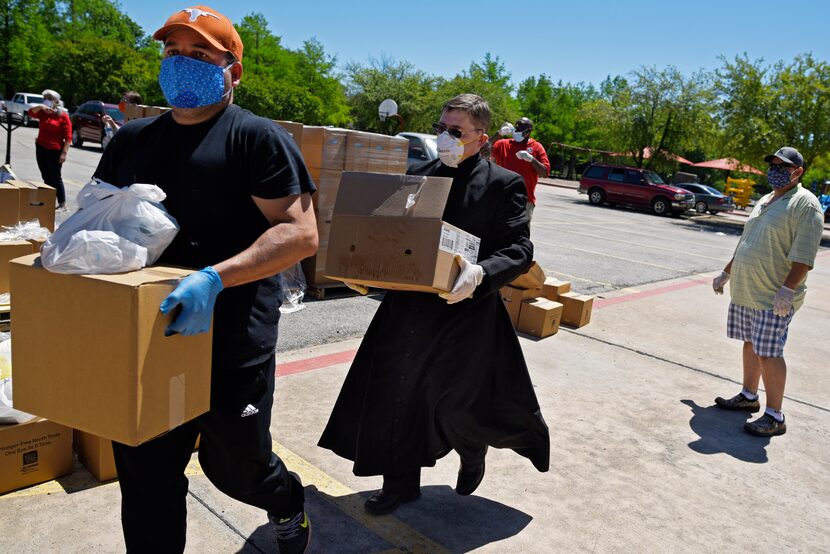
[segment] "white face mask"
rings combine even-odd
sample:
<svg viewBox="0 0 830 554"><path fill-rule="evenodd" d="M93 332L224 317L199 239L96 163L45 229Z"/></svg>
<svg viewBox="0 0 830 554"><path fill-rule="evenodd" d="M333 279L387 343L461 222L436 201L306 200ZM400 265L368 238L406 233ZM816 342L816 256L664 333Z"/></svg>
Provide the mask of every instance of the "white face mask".
<svg viewBox="0 0 830 554"><path fill-rule="evenodd" d="M48 99L44 99L43 104L45 106L48 108L52 108L54 104L52 100Z"/></svg>
<svg viewBox="0 0 830 554"><path fill-rule="evenodd" d="M451 136L445 131L438 136L437 143L438 154L439 158L443 164L454 168L458 166L464 155L465 146L461 139L457 139Z"/></svg>
<svg viewBox="0 0 830 554"><path fill-rule="evenodd" d="M524 133L520 131L515 131L513 134L514 141L519 142L525 141L524 140Z"/></svg>

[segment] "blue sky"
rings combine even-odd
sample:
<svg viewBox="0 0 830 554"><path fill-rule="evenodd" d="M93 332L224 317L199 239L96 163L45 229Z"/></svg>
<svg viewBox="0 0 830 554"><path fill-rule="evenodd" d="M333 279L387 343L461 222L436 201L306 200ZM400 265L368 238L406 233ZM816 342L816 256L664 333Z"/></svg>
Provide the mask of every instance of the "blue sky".
<svg viewBox="0 0 830 554"><path fill-rule="evenodd" d="M350 61L365 63L384 56L407 61L425 72L450 78L468 67L471 61L481 61L487 51L500 57L516 84L530 76L547 75L556 81L600 83L607 75L624 75L641 66L674 66L687 75L701 68L710 70L720 66L718 55L731 59L745 51L751 59L762 58L769 62L792 59L796 54L810 52L818 59L830 61L830 39L828 35L830 4L827 0L733 0L684 2L651 0L562 2L547 0L524 2L472 0L404 2L307 0L266 2L213 0L208 5L238 22L248 13L259 12L267 18L272 32L281 37L284 46L297 49L307 39L317 37L329 55L336 55L340 68ZM121 0L121 8L149 33L159 27L180 4L157 0ZM181 8L194 4L181 3Z"/></svg>

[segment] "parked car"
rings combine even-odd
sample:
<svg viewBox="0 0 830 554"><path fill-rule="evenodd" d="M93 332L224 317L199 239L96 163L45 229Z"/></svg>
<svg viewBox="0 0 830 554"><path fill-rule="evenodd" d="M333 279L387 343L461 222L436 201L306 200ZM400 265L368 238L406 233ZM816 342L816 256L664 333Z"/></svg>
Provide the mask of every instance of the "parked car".
<svg viewBox="0 0 830 554"><path fill-rule="evenodd" d="M607 202L612 205L623 205L649 209L657 215L667 215L671 213L681 213L694 207L694 194L682 188L667 184L653 171L640 168L595 163L586 169L580 180L579 192L587 194L590 204L599 205Z"/></svg>
<svg viewBox="0 0 830 554"><path fill-rule="evenodd" d="M7 111L7 109L4 97L0 93L0 111L4 111L3 112Z"/></svg>
<svg viewBox="0 0 830 554"><path fill-rule="evenodd" d="M702 214L708 212L714 215L723 211L729 211L735 209L733 198L722 193L716 189L710 186L698 183L683 183L678 185L694 194L695 198L695 212Z"/></svg>
<svg viewBox="0 0 830 554"><path fill-rule="evenodd" d="M438 155L437 148L437 137L432 134L408 132L401 132L396 135L409 139L408 161L409 165L437 159Z"/></svg>
<svg viewBox="0 0 830 554"><path fill-rule="evenodd" d="M28 126L32 123L37 124L37 120L29 117L28 110L37 105L43 105L43 96L39 94L23 92L19 92L14 95L11 100L6 102L6 108L8 112L15 114L19 121L21 119L24 126Z"/></svg>
<svg viewBox="0 0 830 554"><path fill-rule="evenodd" d="M72 123L72 146L81 147L85 141L100 143L104 149L109 138L105 132L105 125L102 120L104 115L108 115L120 125L124 123L124 114L118 109L118 105L105 103L98 101L88 101L80 105L70 118Z"/></svg>

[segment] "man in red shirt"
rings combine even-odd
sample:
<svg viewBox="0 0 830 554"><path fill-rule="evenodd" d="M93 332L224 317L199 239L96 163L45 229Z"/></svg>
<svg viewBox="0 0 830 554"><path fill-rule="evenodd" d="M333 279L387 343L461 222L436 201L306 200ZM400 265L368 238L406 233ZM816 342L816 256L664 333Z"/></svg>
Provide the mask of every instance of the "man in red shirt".
<svg viewBox="0 0 830 554"><path fill-rule="evenodd" d="M57 210L66 211L65 205L66 197L61 171L71 144L72 130L71 123L68 113L62 106L59 93L48 89L43 91L44 104L32 107L29 111L29 117L39 120L39 129L36 141L36 157L43 181L48 185L55 188L57 193Z"/></svg>
<svg viewBox="0 0 830 554"><path fill-rule="evenodd" d="M531 220L536 201L535 190L539 177L547 177L550 172L550 164L545 149L541 144L530 137L534 122L524 116L516 122L514 131L509 130L510 126L506 125L500 132L504 136L512 134L512 138L504 138L496 141L492 149L491 159L500 166L517 173L523 177L527 191L527 207L528 219Z"/></svg>

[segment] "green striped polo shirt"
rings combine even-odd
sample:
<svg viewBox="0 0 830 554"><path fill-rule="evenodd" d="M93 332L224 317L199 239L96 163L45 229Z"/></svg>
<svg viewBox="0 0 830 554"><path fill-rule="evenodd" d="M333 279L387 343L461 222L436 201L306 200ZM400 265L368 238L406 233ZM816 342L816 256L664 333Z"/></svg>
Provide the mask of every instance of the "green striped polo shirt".
<svg viewBox="0 0 830 554"><path fill-rule="evenodd" d="M824 216L817 198L799 184L770 205L766 206L773 193L767 195L757 202L746 224L734 254L731 272L730 287L732 303L756 309L772 310L774 295L784 283L794 261L813 267L818 248L822 237ZM797 310L804 301L806 286L806 277L796 286L793 307Z"/></svg>

